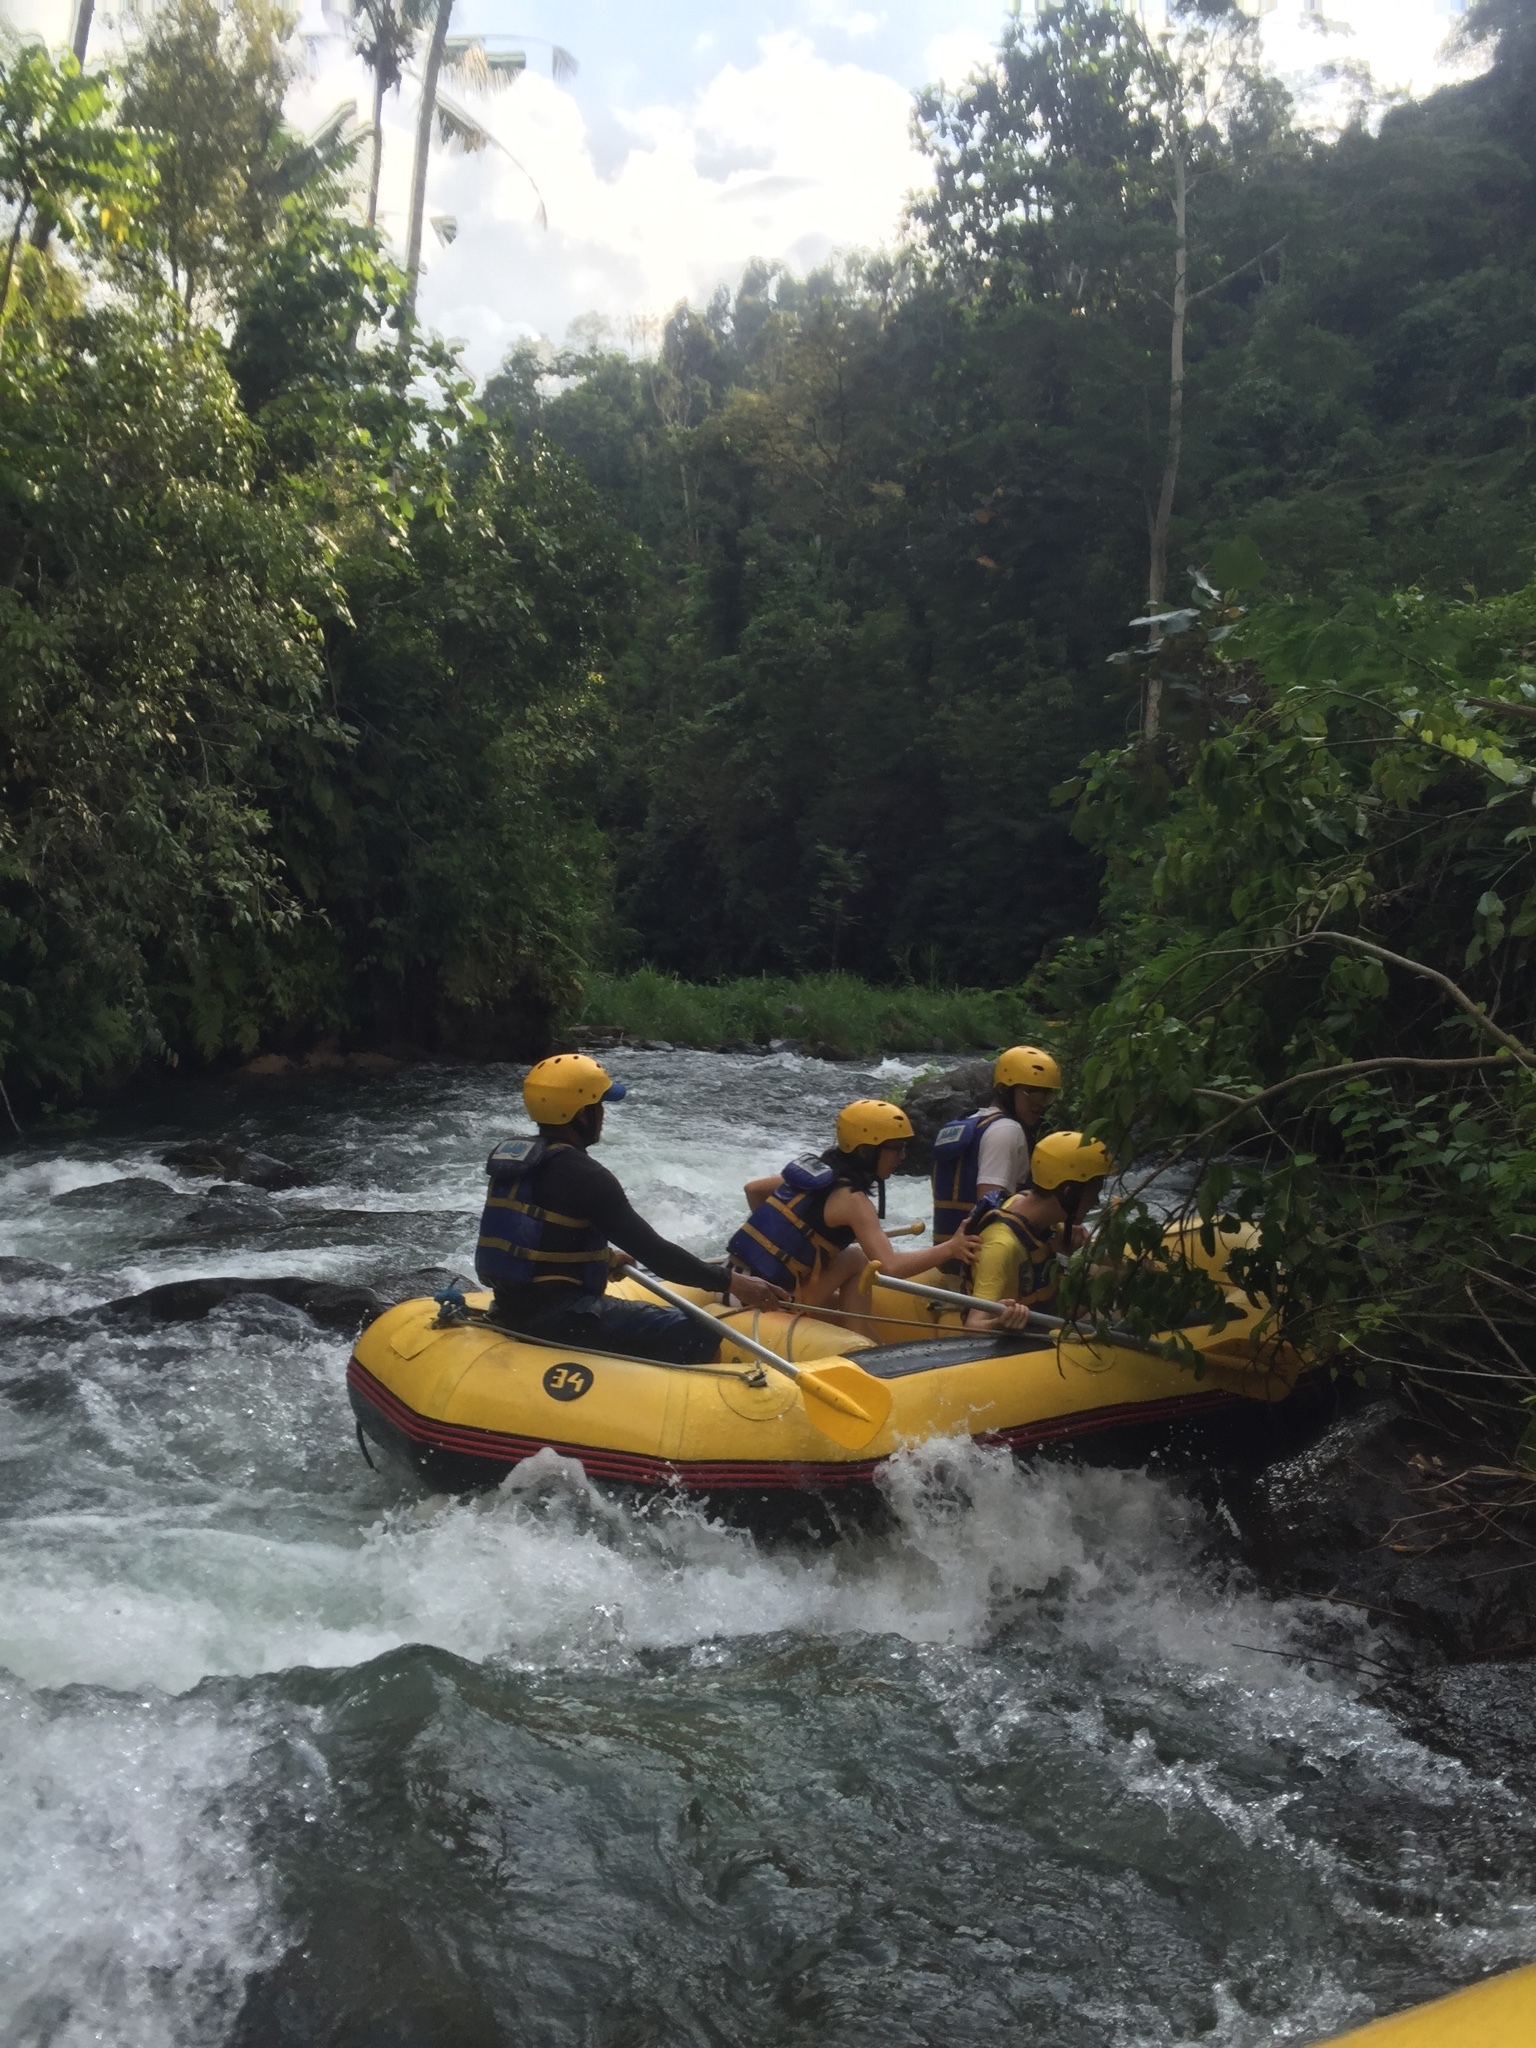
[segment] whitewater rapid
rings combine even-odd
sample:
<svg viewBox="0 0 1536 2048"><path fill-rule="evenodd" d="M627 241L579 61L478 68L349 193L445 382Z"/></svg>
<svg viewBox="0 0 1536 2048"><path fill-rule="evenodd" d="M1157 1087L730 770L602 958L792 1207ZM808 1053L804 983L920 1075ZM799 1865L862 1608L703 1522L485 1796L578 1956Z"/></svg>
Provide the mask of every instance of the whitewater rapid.
<svg viewBox="0 0 1536 2048"><path fill-rule="evenodd" d="M549 1452L478 1500L427 1499L359 1458L343 1386L347 1342L268 1296L237 1298L201 1321L144 1326L75 1312L176 1278L303 1273L398 1287L414 1272L470 1269L484 1154L520 1123L509 1069L440 1069L363 1082L214 1088L7 1154L0 1173L0 1749L0 2039L19 2048L426 2044L1033 2043L1062 2048L1304 2041L1536 1952L1536 1810L1521 1791L1419 1742L1377 1693L1386 1645L1340 1608L1263 1597L1206 1513L1173 1481L938 1443L890 1465L890 1527L829 1545L765 1544L678 1504L610 1500ZM909 1072L667 1053L614 1056L631 1088L604 1155L658 1226L708 1253L737 1221L741 1181L826 1138L837 1104ZM306 1186L220 1204L160 1159L169 1146L209 1133L261 1147L305 1169ZM893 1220L924 1213L921 1185L896 1183Z"/></svg>

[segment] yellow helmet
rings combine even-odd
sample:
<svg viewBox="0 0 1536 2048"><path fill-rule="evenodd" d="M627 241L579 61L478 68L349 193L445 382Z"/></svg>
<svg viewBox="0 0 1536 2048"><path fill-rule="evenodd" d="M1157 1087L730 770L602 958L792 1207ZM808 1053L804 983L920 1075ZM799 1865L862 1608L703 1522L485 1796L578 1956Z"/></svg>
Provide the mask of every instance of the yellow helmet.
<svg viewBox="0 0 1536 2048"><path fill-rule="evenodd" d="M1088 1139L1078 1131L1053 1133L1039 1140L1032 1149L1029 1171L1030 1180L1037 1189L1049 1191L1065 1184L1091 1182L1114 1172L1113 1162L1103 1142Z"/></svg>
<svg viewBox="0 0 1536 2048"><path fill-rule="evenodd" d="M1059 1066L1051 1055L1035 1047L1017 1046L1000 1053L994 1068L994 1085L1004 1088L1020 1086L1048 1090L1059 1090L1062 1084Z"/></svg>
<svg viewBox="0 0 1536 2048"><path fill-rule="evenodd" d="M542 1060L533 1067L523 1081L523 1099L530 1117L540 1125L562 1125L572 1120L582 1108L600 1102L623 1100L627 1092L624 1083L615 1081L595 1059L583 1054L561 1054Z"/></svg>
<svg viewBox="0 0 1536 2048"><path fill-rule="evenodd" d="M902 1143L915 1137L914 1128L907 1114L896 1105L882 1100L862 1099L847 1105L839 1114L836 1126L836 1142L839 1150L849 1154L861 1146Z"/></svg>

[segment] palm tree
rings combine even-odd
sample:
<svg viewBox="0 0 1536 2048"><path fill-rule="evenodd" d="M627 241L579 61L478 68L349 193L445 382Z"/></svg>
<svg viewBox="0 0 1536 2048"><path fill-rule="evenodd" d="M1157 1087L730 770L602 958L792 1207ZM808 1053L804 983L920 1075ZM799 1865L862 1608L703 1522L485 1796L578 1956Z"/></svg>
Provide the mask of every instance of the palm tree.
<svg viewBox="0 0 1536 2048"><path fill-rule="evenodd" d="M386 93L397 88L415 54L422 33L434 13L433 0L355 0L350 22L354 47L373 75L372 114L372 140L366 221L370 228L376 226L383 147L382 107Z"/></svg>
<svg viewBox="0 0 1536 2048"><path fill-rule="evenodd" d="M508 90L527 67L523 50L501 49L493 52L488 45L510 38L448 37L454 0L438 0L423 72L414 156L405 266L407 280L400 327L401 349L407 348L414 321L420 266L428 161L435 124L445 145L473 153L494 145L514 163L539 193L530 173L490 131L440 91L440 74L445 70L478 95ZM552 76L557 83L574 76L578 60L562 46L550 44ZM542 225L548 221L541 195L538 214Z"/></svg>

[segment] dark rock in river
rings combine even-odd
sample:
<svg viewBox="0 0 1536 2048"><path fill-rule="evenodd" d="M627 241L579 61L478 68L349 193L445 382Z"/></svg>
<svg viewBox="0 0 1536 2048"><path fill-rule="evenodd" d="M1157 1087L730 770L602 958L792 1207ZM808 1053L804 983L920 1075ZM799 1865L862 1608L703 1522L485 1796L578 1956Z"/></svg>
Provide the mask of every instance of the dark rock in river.
<svg viewBox="0 0 1536 2048"><path fill-rule="evenodd" d="M44 1261L12 1256L0 1256L0 1285L18 1284L29 1281L54 1280L66 1280L70 1277L65 1269Z"/></svg>
<svg viewBox="0 0 1536 2048"><path fill-rule="evenodd" d="M175 1147L161 1155L162 1163L192 1178L213 1178L226 1182L237 1182L271 1191L279 1191L310 1184L313 1176L260 1151L248 1151L233 1145L209 1143Z"/></svg>
<svg viewBox="0 0 1536 2048"><path fill-rule="evenodd" d="M907 1171L927 1173L932 1167L932 1142L945 1123L968 1114L989 1100L993 1084L993 1061L989 1058L972 1059L938 1074L920 1077L908 1091L903 1103L917 1136L908 1146L906 1165Z"/></svg>
<svg viewBox="0 0 1536 2048"><path fill-rule="evenodd" d="M432 1295L451 1289L462 1293L479 1291L481 1284L473 1273L460 1268L434 1266L390 1274L376 1280L376 1289L388 1304L393 1304Z"/></svg>
<svg viewBox="0 0 1536 2048"><path fill-rule="evenodd" d="M107 1303L93 1313L117 1321L161 1322L198 1320L241 1295L259 1296L298 1308L318 1324L352 1335L387 1306L386 1298L368 1287L340 1285L303 1276L226 1277L220 1276L165 1283L139 1294Z"/></svg>
<svg viewBox="0 0 1536 2048"><path fill-rule="evenodd" d="M1526 1656L1536 1652L1536 1555L1521 1535L1457 1510L1450 1481L1490 1457L1487 1444L1461 1443L1444 1427L1419 1419L1392 1398L1341 1422L1318 1442L1226 1495L1248 1558L1270 1590L1329 1596L1432 1640L1451 1662Z"/></svg>
<svg viewBox="0 0 1536 2048"><path fill-rule="evenodd" d="M106 1180L69 1190L52 1197L52 1206L75 1210L98 1211L105 1214L148 1206L158 1209L162 1213L184 1213L188 1204L187 1198L162 1181L146 1176L128 1176Z"/></svg>
<svg viewBox="0 0 1536 2048"><path fill-rule="evenodd" d="M1384 1697L1412 1734L1428 1746L1458 1757L1481 1778L1496 1777L1528 1799L1536 1795L1536 1704L1530 1663L1524 1661L1466 1664L1417 1673L1411 1686L1389 1687Z"/></svg>
<svg viewBox="0 0 1536 2048"><path fill-rule="evenodd" d="M234 1183L216 1183L187 1217L189 1229L225 1233L270 1229L280 1226L287 1220L286 1212L259 1190Z"/></svg>
<svg viewBox="0 0 1536 2048"><path fill-rule="evenodd" d="M769 1048L747 1040L738 1038L723 1041L714 1048L715 1054L745 1056L764 1056Z"/></svg>

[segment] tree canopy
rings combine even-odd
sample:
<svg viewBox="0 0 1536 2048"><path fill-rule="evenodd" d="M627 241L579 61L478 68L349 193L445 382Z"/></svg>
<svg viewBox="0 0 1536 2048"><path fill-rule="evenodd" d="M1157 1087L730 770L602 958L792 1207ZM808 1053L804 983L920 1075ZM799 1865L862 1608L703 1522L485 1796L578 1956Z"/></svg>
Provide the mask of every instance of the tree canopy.
<svg viewBox="0 0 1536 2048"><path fill-rule="evenodd" d="M1013 985L1118 912L1100 892L1114 850L1051 793L1129 744L1143 810L1185 786L1178 764L1245 691L1191 648L1191 573L1261 560L1266 600L1348 609L1412 589L1433 605L1496 602L1531 574L1536 285L1529 0L1479 0L1465 27L1489 59L1482 75L1323 136L1306 128L1225 0L1190 0L1161 39L1121 6L1058 0L1006 23L994 59L957 91L919 93L913 119L935 179L894 252L850 255L801 278L767 263L664 322L654 349L519 347L479 395L441 341L401 328L403 281L367 220L367 175L343 126L303 141L283 121L292 24L264 0L171 0L147 19L115 79L24 49L0 76L0 189L15 270L0 335L0 516L8 655L0 702L17 767L5 790L5 1072L35 1091L160 1057L317 1039L536 1048L592 968L650 964L693 977L851 970L875 979Z"/></svg>

